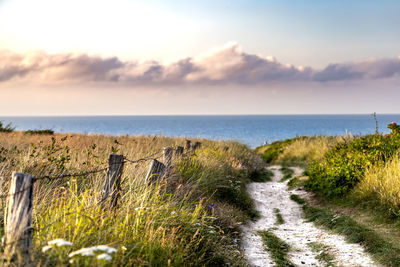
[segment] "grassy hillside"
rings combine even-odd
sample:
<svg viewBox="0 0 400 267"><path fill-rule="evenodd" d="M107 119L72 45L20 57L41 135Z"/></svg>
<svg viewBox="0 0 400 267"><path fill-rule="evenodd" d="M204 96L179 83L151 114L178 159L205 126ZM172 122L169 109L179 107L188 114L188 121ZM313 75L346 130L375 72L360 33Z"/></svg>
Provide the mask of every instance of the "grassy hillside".
<svg viewBox="0 0 400 267"><path fill-rule="evenodd" d="M251 177L260 179L263 163L257 155L245 146L235 142L217 142L201 140L203 146L194 153L186 153L183 158L174 158L172 174L157 183L147 186L144 180L149 162L142 162L134 164L125 163L122 181L122 190L117 209L113 211L103 210L99 204L106 175L105 171L93 174L62 179L44 180L37 181L34 188L33 233L33 250L29 261L34 265L65 265L88 266L99 265L124 266L128 265L141 266L177 266L188 265L199 266L246 265L238 241L238 226L246 220L257 216L250 199L245 190L245 184L249 182ZM108 154L113 153L121 154L132 161L154 153L167 146L175 147L184 144L185 139L154 136L121 136L117 137L97 135L57 134L51 136L43 135L27 135L20 132L0 133L0 176L4 181L1 186L1 192L8 192L9 178L14 170L36 176L84 171L107 166ZM104 255L97 258L101 252L69 254L72 252L97 245L106 245L117 250L108 252L111 259ZM49 241L60 238L72 243L72 245L46 247ZM3 215L6 202L2 197L0 203ZM1 216L0 230L3 234L4 220ZM21 259L13 259L12 265L21 263Z"/></svg>

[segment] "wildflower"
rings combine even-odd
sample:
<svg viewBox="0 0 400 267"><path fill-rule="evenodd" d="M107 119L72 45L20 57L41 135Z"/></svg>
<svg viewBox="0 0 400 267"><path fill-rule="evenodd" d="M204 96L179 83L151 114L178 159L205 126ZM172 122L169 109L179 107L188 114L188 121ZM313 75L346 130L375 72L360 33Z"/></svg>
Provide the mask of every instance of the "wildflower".
<svg viewBox="0 0 400 267"><path fill-rule="evenodd" d="M207 233L214 234L217 232L213 230L212 230Z"/></svg>
<svg viewBox="0 0 400 267"><path fill-rule="evenodd" d="M174 210L173 212L172 210L171 215L177 215L177 214Z"/></svg>
<svg viewBox="0 0 400 267"><path fill-rule="evenodd" d="M194 223L193 226L201 226L201 223Z"/></svg>
<svg viewBox="0 0 400 267"><path fill-rule="evenodd" d="M72 246L72 243L63 239L55 239L53 240L48 242L48 245L52 246L56 246L60 247L61 246Z"/></svg>
<svg viewBox="0 0 400 267"><path fill-rule="evenodd" d="M125 251L128 249L124 246L122 246L121 249Z"/></svg>
<svg viewBox="0 0 400 267"><path fill-rule="evenodd" d="M91 248L82 248L82 249L72 252L67 256L72 257L73 257L77 255L86 256L94 256L93 249Z"/></svg>
<svg viewBox="0 0 400 267"><path fill-rule="evenodd" d="M112 259L111 256L105 253L99 255L98 254L97 259L102 260L110 261Z"/></svg>
<svg viewBox="0 0 400 267"><path fill-rule="evenodd" d="M395 125L398 123L392 121L390 124Z"/></svg>
<svg viewBox="0 0 400 267"><path fill-rule="evenodd" d="M111 254L116 252L118 251L114 248L104 245L100 245L92 247L93 249L93 251L101 251Z"/></svg>
<svg viewBox="0 0 400 267"><path fill-rule="evenodd" d="M69 255L69 257L72 257L76 255L89 256L94 256L94 252L99 252L97 251L105 252L111 254L116 252L117 250L114 248L104 245L99 245L97 246L90 247L86 248L83 248L79 250L72 252Z"/></svg>
<svg viewBox="0 0 400 267"><path fill-rule="evenodd" d="M53 247L49 245L47 245L43 247L42 250L43 253L51 249Z"/></svg>

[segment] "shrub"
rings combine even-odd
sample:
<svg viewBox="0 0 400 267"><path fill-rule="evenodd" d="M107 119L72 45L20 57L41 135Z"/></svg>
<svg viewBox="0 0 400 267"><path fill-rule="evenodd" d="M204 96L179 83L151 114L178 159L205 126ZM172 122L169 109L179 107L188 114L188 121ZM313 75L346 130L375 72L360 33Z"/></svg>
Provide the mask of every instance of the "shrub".
<svg viewBox="0 0 400 267"><path fill-rule="evenodd" d="M0 121L0 132L13 132L15 128L11 126L11 123L7 124L8 125L3 125L3 123L4 122Z"/></svg>
<svg viewBox="0 0 400 267"><path fill-rule="evenodd" d="M387 136L374 134L356 138L348 142L339 143L326 153L324 159L319 162L313 162L309 167L307 173L310 178L306 185L307 188L321 193L326 196L331 197L343 195L355 186L364 176L366 169L371 166L380 161L384 162L391 159L396 152L400 147L400 135L392 135Z"/></svg>
<svg viewBox="0 0 400 267"><path fill-rule="evenodd" d="M25 131L25 134L40 135L53 135L54 133L54 131L50 129L44 129L42 130L29 130Z"/></svg>

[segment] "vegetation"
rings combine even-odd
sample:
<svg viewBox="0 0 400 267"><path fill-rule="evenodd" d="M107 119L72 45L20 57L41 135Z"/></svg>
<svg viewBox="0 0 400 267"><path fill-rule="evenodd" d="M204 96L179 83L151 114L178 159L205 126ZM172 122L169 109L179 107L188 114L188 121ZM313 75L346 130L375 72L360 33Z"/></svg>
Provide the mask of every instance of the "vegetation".
<svg viewBox="0 0 400 267"><path fill-rule="evenodd" d="M282 171L283 176L281 180L279 181L283 182L291 178L292 178L293 174L294 174L294 170L290 168L286 167L281 167L283 168L280 168L281 173Z"/></svg>
<svg viewBox="0 0 400 267"><path fill-rule="evenodd" d="M333 255L331 254L329 250L330 250L329 246L326 245L322 243L315 242L311 242L309 243L308 244L310 248L311 248L313 252L317 252L319 254L315 257L321 262L324 263L324 266L329 267L335 267L334 260L335 259Z"/></svg>
<svg viewBox="0 0 400 267"><path fill-rule="evenodd" d="M121 266L182 266L186 265L203 266L220 266L224 265L241 266L246 264L237 242L238 226L248 219L257 216L249 197L244 187L256 173L262 174L263 164L257 155L245 146L235 142L215 142L202 140L202 147L194 153L188 153L183 158L174 160L172 173L169 177L151 185L146 185L144 179L149 163L125 164L122 180L122 190L118 208L111 213L98 205L105 179L105 172L62 179L36 181L34 189L33 233L33 248L30 265L41 266L94 266L98 265ZM0 134L0 177L10 177L13 170L37 175L79 172L107 166L108 154L113 153L123 154L127 159L138 159L154 153L164 147L182 145L185 140L154 136L133 137L129 136L118 137L95 135L27 135L21 132ZM110 260L92 247L98 245L106 245L116 251L109 253ZM71 245L50 245L49 241L61 238L71 243ZM10 184L7 180L2 185L1 191L6 193ZM79 250L83 248L90 248L94 257ZM5 199L0 199L1 211L4 215ZM0 231L3 232L4 221L0 220ZM80 253L70 254L76 250Z"/></svg>
<svg viewBox="0 0 400 267"><path fill-rule="evenodd" d="M361 181L364 176L366 170L376 164L390 160L397 152L400 147L400 135L387 136L379 135L368 135L361 137L352 139L351 141L339 143L326 153L323 160L319 162L315 162L309 166L308 171L310 178L307 187L312 190L317 191L329 197L340 196L350 191L357 183Z"/></svg>
<svg viewBox="0 0 400 267"><path fill-rule="evenodd" d="M25 134L31 134L35 135L33 134L40 135L53 135L54 133L54 131L50 129L45 129L41 130L29 130L25 131Z"/></svg>
<svg viewBox="0 0 400 267"><path fill-rule="evenodd" d="M314 161L322 159L327 151L339 142L343 142L345 140L350 140L353 136L347 136L343 140L343 137L317 136L309 137L304 136L282 141L277 141L268 145L262 146L257 148L256 151L262 154L262 157L265 162L270 163L279 164L285 166L298 166L307 167L308 164Z"/></svg>
<svg viewBox="0 0 400 267"><path fill-rule="evenodd" d="M5 126L1 120L0 123L0 133L6 133L13 132L15 128L11 126L11 123L10 123L6 125Z"/></svg>
<svg viewBox="0 0 400 267"><path fill-rule="evenodd" d="M285 222L281 214L279 209L275 208L274 211L274 212L276 216L276 224L279 225L284 224Z"/></svg>
<svg viewBox="0 0 400 267"><path fill-rule="evenodd" d="M291 199L302 205L303 211L306 219L311 222L324 227L338 234L345 235L347 242L362 244L366 249L377 261L385 266L400 266L400 248L383 238L372 229L364 225L358 223L347 215L339 214L335 214L326 208L322 208L309 205L305 200L296 195L291 195Z"/></svg>
<svg viewBox="0 0 400 267"><path fill-rule="evenodd" d="M279 238L274 234L270 231L261 231L259 233L263 240L264 244L266 248L270 253L272 258L275 262L275 266L280 267L288 267L295 266L288 258L288 253L290 249L290 246L285 242Z"/></svg>
<svg viewBox="0 0 400 267"><path fill-rule="evenodd" d="M268 145L263 146L256 148L257 152L262 153L262 157L265 162L270 163L277 159L278 156L283 152L286 147L294 142L299 139L304 138L302 137L296 137L296 138L284 140L285 141L276 141Z"/></svg>

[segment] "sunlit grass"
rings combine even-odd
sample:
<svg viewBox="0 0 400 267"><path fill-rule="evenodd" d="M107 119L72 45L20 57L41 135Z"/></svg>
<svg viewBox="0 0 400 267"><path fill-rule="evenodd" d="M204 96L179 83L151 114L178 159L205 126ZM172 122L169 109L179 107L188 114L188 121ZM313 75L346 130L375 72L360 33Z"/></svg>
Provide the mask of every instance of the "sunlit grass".
<svg viewBox="0 0 400 267"><path fill-rule="evenodd" d="M238 245L234 241L238 235L238 226L249 218L257 216L252 203L245 190L250 174L259 171L263 168L263 163L257 155L245 146L235 142L219 142L200 140L203 146L194 153L190 152L181 158L174 158L172 175L149 186L144 181L149 162L125 165L122 180L122 190L117 208L110 211L99 204L107 172L51 181L45 180L38 181L35 186L33 220L34 231L32 261L34 265L62 265L91 266L109 264L117 266L172 266L193 265L197 266L210 265L244 265L245 261ZM176 147L185 143L184 138L169 138L158 136L144 136L138 137L124 136L78 135L74 134L49 136L41 135L25 135L19 132L0 134L0 177L9 178L12 171L26 172L32 175L55 174L82 171L107 166L108 157L110 153L122 154L127 158L134 160L154 153L166 146ZM117 249L115 253L100 256L102 252L97 252L90 256L76 255L72 257L67 256L73 251L98 245L105 245ZM43 253L42 248L48 246L48 242L59 238L71 242L73 246L53 247ZM8 181L2 184L2 192L8 192ZM0 201L4 213L5 200Z"/></svg>

